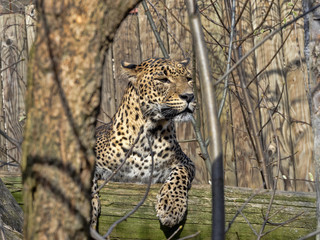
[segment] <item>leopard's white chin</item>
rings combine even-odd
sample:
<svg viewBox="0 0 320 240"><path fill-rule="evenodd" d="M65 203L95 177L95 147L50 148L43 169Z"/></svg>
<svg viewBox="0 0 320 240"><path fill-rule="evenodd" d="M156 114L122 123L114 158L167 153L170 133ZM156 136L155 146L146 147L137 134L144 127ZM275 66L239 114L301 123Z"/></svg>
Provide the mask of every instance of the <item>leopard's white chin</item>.
<svg viewBox="0 0 320 240"><path fill-rule="evenodd" d="M173 120L176 122L185 122L190 121L192 117L192 113L188 112L184 112L180 114L176 116L175 116Z"/></svg>

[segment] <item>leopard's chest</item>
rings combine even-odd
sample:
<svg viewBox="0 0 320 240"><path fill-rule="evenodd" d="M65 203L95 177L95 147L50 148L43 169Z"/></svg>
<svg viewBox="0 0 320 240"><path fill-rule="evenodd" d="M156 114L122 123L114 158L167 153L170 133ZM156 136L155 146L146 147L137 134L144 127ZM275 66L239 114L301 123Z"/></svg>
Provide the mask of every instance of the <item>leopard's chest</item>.
<svg viewBox="0 0 320 240"><path fill-rule="evenodd" d="M125 162L116 175L112 179L112 181L131 182L147 183L150 180L151 172L153 172L152 177L152 183L157 183L164 182L169 175L172 166L176 158L175 158L177 143L174 135L169 132L164 133L160 131L152 134L146 132L141 134L133 147L128 144L123 143L120 145L113 146L113 149L108 152L112 155L112 160L106 165L97 165L97 170L103 179L107 178L112 172L116 170L123 161ZM128 152L132 152L127 159L126 156ZM106 154L105 158L109 158L108 154ZM152 160L151 151L154 155Z"/></svg>

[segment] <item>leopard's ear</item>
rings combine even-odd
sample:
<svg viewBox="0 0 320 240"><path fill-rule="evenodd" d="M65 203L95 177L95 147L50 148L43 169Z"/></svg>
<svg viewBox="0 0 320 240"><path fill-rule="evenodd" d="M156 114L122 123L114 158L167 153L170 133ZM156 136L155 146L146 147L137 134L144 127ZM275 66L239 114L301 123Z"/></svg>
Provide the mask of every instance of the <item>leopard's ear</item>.
<svg viewBox="0 0 320 240"><path fill-rule="evenodd" d="M135 64L124 61L122 61L121 64L124 70L131 75L136 75L137 73L137 65Z"/></svg>
<svg viewBox="0 0 320 240"><path fill-rule="evenodd" d="M181 61L180 60L180 64L181 64L186 67L189 63L190 62L190 58L187 58L185 59Z"/></svg>
<svg viewBox="0 0 320 240"><path fill-rule="evenodd" d="M137 68L138 65L124 61L121 62L122 67L126 73L128 77L128 80L132 83L135 88L136 86L138 70L138 66Z"/></svg>

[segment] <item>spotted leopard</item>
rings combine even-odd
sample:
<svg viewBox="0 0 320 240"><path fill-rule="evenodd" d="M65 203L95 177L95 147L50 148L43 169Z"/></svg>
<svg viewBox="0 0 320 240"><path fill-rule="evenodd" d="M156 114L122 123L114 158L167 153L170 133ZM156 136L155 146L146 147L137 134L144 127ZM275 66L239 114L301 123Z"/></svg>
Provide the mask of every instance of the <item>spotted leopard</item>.
<svg viewBox="0 0 320 240"><path fill-rule="evenodd" d="M157 59L149 59L138 65L122 62L122 66L129 76L129 82L119 108L109 124L97 127L96 138L96 163L92 189L92 214L91 225L95 230L100 209L100 204L97 181L108 178L121 164L125 160L124 164L117 173L113 176L112 181L147 183L150 178L152 164L151 151L154 157L152 183L163 183L157 198L156 211L161 224L170 228L176 225L184 219L187 208L188 191L195 174L195 166L182 150L177 140L173 121L188 121L195 108L195 103L190 74L186 67L190 60L177 61L159 58ZM131 153L125 161L127 152Z"/></svg>

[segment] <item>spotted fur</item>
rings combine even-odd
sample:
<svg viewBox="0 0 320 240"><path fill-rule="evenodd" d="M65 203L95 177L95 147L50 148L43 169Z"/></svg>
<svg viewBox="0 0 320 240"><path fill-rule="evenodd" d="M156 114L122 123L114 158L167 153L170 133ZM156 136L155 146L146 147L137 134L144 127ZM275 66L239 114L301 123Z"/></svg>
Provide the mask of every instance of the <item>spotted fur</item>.
<svg viewBox="0 0 320 240"><path fill-rule="evenodd" d="M123 62L122 66L128 73L130 80L119 108L109 124L98 128L96 134L96 153L97 157L92 190L92 214L91 227L96 228L97 220L100 210L99 196L97 192L98 187L97 180L108 178L112 173L124 160L127 153L133 145L132 153L127 159L124 165L112 179L113 181L147 183L150 178L151 163L150 144L154 155L154 169L151 183L164 183L157 197L156 211L161 223L171 228L183 220L187 209L187 197L195 172L194 164L181 149L176 137L174 121L189 120L195 106L190 74L186 68L189 60L179 62L166 59L149 59L138 65Z"/></svg>

